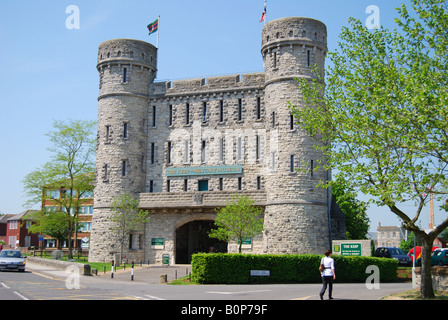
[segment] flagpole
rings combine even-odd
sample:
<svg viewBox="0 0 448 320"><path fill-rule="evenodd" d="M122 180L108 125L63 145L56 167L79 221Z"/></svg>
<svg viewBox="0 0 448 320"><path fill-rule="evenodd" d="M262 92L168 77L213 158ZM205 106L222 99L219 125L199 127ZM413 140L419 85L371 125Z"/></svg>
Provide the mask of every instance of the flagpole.
<svg viewBox="0 0 448 320"><path fill-rule="evenodd" d="M158 22L157 37L157 50L159 47L159 38L160 22L160 14L158 17Z"/></svg>

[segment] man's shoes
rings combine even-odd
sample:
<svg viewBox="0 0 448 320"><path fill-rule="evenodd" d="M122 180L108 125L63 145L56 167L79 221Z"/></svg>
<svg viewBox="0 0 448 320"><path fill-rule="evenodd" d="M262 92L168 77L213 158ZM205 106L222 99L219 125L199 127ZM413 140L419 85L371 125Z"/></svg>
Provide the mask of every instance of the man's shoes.
<svg viewBox="0 0 448 320"><path fill-rule="evenodd" d="M320 300L323 300L323 295L321 294L319 294L320 298Z"/></svg>

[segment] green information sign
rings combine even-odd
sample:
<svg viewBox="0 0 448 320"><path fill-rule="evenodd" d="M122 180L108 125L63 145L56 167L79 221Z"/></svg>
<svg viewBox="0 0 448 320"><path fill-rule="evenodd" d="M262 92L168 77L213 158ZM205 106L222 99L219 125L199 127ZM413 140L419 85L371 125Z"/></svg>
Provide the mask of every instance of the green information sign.
<svg viewBox="0 0 448 320"><path fill-rule="evenodd" d="M164 244L164 238L152 238L151 240L151 244L152 246L156 246L160 245L163 246Z"/></svg>
<svg viewBox="0 0 448 320"><path fill-rule="evenodd" d="M341 243L338 249L340 250L340 254L346 256L361 256L361 243ZM336 250L333 251L337 252Z"/></svg>
<svg viewBox="0 0 448 320"><path fill-rule="evenodd" d="M213 175L242 174L242 165L230 165L228 166L211 166L193 167L171 168L166 168L165 173L166 177L192 176Z"/></svg>

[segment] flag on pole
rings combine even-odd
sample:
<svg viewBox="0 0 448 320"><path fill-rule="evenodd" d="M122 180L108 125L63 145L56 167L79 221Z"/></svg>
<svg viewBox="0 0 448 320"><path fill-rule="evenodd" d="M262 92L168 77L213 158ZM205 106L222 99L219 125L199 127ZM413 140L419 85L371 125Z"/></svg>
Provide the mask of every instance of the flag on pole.
<svg viewBox="0 0 448 320"><path fill-rule="evenodd" d="M265 0L264 9L263 13L262 13L260 21L259 21L260 23L264 21L266 22L266 12L267 6L266 2L268 1Z"/></svg>
<svg viewBox="0 0 448 320"><path fill-rule="evenodd" d="M159 19L156 20L152 23L147 26L149 33L149 35L158 31L159 23Z"/></svg>

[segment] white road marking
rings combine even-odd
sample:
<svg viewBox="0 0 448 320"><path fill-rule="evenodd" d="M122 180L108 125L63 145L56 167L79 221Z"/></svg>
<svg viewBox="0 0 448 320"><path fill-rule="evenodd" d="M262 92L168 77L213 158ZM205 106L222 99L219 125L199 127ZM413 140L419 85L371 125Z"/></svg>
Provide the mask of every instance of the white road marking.
<svg viewBox="0 0 448 320"><path fill-rule="evenodd" d="M208 291L205 293L216 294L222 294L226 295L239 294L251 293L260 292L267 292L272 290L254 290L252 291L241 291L233 292L215 291Z"/></svg>

